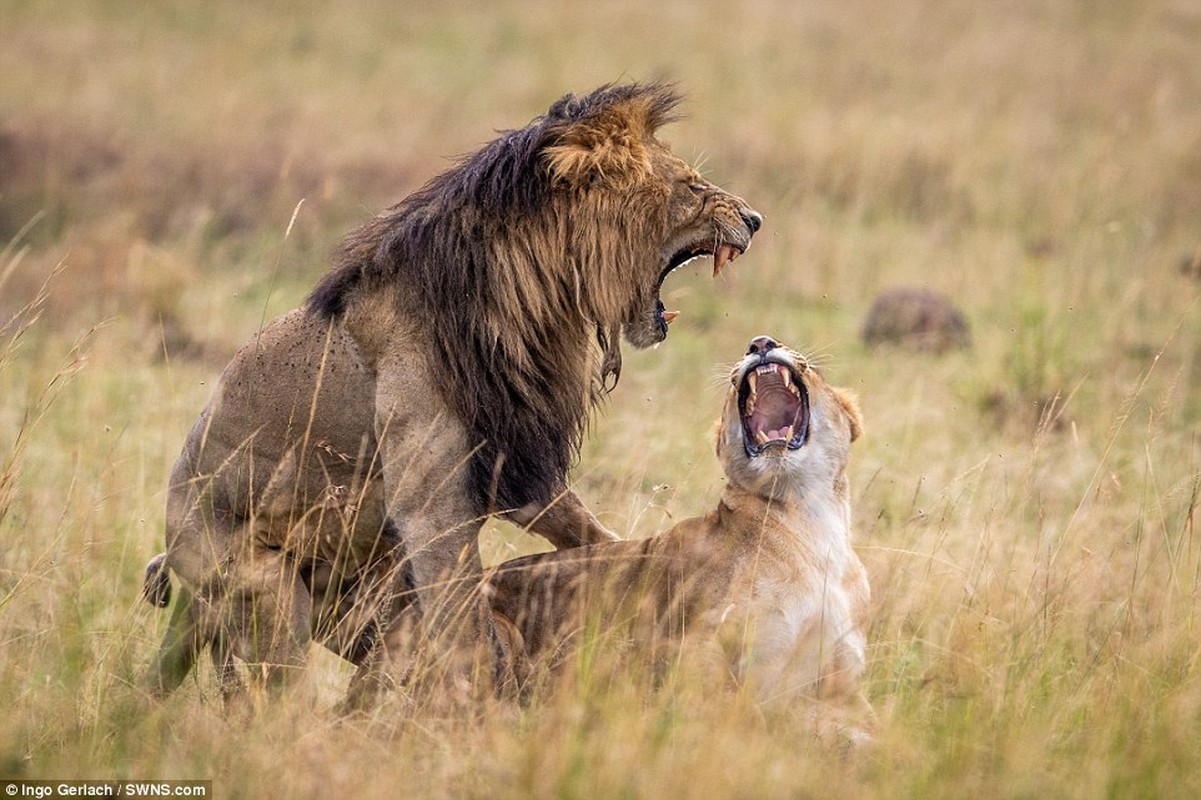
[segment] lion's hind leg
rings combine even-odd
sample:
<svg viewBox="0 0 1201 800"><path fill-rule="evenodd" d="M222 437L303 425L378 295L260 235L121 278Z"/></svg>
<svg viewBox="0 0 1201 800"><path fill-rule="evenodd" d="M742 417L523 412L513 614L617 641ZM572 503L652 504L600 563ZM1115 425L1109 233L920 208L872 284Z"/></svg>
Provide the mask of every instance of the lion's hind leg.
<svg viewBox="0 0 1201 800"><path fill-rule="evenodd" d="M230 652L246 663L254 681L272 687L280 687L290 682L304 667L311 635L312 599L295 566L281 551L256 547L247 559L242 559L234 571L218 612L221 622L223 659L218 669L224 673Z"/></svg>
<svg viewBox="0 0 1201 800"><path fill-rule="evenodd" d="M223 634L217 634L211 643L210 653L212 662L217 675L223 699L227 706L231 705L237 698L245 694L246 686L239 672L228 637Z"/></svg>
<svg viewBox="0 0 1201 800"><path fill-rule="evenodd" d="M179 589L166 634L145 680L149 692L162 698L174 691L194 668L203 650L208 647L223 697L227 704L246 690L236 661L242 661L254 683L271 687L283 686L304 667L310 635L311 600L306 587L283 553L268 551L232 561L218 579L211 580L197 593L184 583Z"/></svg>
<svg viewBox="0 0 1201 800"><path fill-rule="evenodd" d="M387 626L358 664L348 686L346 696L341 708L342 713L366 712L374 708L385 693L410 682L416 665L415 651L419 627L421 623L421 614L415 602L410 602L391 618Z"/></svg>
<svg viewBox="0 0 1201 800"><path fill-rule="evenodd" d="M194 665L197 652L204 646L191 593L185 588L181 588L169 625L154 662L148 670L144 682L151 693L160 697L167 695L183 681ZM144 600L158 608L168 608L172 597L172 589L167 563L167 553L160 553L150 560L145 569L142 595Z"/></svg>
<svg viewBox="0 0 1201 800"><path fill-rule="evenodd" d="M197 653L208 643L202 630L194 596L186 587L181 587L170 621L157 655L147 674L144 682L150 693L158 697L164 697L176 689L191 671L195 664Z"/></svg>

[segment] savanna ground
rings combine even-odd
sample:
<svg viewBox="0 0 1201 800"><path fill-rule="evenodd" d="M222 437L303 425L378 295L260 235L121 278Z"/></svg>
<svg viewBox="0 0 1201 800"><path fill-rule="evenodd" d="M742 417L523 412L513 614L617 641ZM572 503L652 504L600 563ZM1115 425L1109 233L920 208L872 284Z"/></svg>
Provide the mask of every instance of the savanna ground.
<svg viewBox="0 0 1201 800"><path fill-rule="evenodd" d="M1201 317L1196 279L1180 262L1201 252L1201 4L1193 0L1100 3L794 2L437 3L1 2L0 7L0 510L0 778L211 778L215 797L1194 797L1201 793L1201 544L1193 525L1201 478ZM688 117L664 136L716 181L749 199L767 218L751 252L714 283L699 264L670 279L664 300L683 312L662 348L628 355L623 380L594 424L573 483L609 526L642 537L712 505L722 485L709 438L725 369L753 334L770 333L819 357L831 381L859 391L869 429L852 462L857 544L875 589L866 689L880 716L879 754L840 765L786 720L765 719L741 698L687 688L657 692L593 664L567 690L528 708L486 703L470 718L382 709L369 719L340 720L331 710L349 672L331 656L314 653L315 701L287 696L251 718L227 718L208 672L162 705L148 702L136 684L167 619L137 599L143 563L160 548L167 471L226 358L268 318L300 303L338 237L504 127L521 126L562 93L617 79L676 79L689 96ZM973 324L973 349L941 356L864 348L857 331L873 297L889 285L925 285L953 296ZM542 545L512 529L492 526L481 547L488 563Z"/></svg>

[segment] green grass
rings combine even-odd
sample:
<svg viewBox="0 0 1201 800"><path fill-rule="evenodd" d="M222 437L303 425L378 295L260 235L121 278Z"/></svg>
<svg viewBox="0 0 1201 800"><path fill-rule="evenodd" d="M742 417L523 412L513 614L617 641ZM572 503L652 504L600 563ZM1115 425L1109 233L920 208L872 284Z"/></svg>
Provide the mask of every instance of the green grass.
<svg viewBox="0 0 1201 800"><path fill-rule="evenodd" d="M341 4L0 2L0 175L0 479L0 777L212 778L216 796L373 797L1194 797L1200 793L1201 544L1193 526L1201 479L1201 320L1197 284L1176 267L1201 241L1201 9L1191 2L1037 3L583 3ZM766 215L753 250L715 283L700 266L670 279L664 301L683 311L668 342L653 352L627 352L622 383L596 418L573 482L606 524L638 537L711 507L722 485L711 442L724 368L756 333L769 333L819 357L831 381L859 391L869 432L852 454L856 540L874 587L867 690L882 723L878 756L838 766L789 720L765 719L744 700L687 687L655 694L600 668L528 709L486 702L472 716L406 712L398 698L367 719L341 721L331 710L349 674L331 655L314 653L315 702L288 696L249 719L227 717L208 673L163 704L149 703L135 685L167 619L138 600L142 565L160 548L167 472L224 361L264 320L301 302L340 235L503 128L522 125L562 93L617 79L676 78L689 96L688 119L665 133L677 150ZM895 284L923 284L952 295L972 322L973 349L940 357L862 347L858 327L877 292ZM489 562L542 544L492 524L480 546Z"/></svg>

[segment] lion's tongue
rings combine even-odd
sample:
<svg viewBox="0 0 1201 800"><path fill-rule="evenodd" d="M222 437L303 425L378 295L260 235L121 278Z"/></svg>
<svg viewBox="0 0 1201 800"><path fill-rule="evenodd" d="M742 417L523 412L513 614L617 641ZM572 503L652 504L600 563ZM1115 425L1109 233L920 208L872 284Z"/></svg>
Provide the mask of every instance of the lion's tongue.
<svg viewBox="0 0 1201 800"><path fill-rule="evenodd" d="M713 262L713 276L717 277L726 264L736 259L739 254L738 249L731 245L722 243L724 244L719 245L714 253Z"/></svg>

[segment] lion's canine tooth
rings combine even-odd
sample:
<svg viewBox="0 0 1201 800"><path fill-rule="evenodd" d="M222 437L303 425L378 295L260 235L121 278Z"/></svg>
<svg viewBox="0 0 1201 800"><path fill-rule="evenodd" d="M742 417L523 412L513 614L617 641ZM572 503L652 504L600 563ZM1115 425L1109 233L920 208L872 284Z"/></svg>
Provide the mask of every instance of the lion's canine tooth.
<svg viewBox="0 0 1201 800"><path fill-rule="evenodd" d="M745 412L745 416L749 416L753 415L755 404L755 395L751 393L748 397L744 405Z"/></svg>
<svg viewBox="0 0 1201 800"><path fill-rule="evenodd" d="M757 391L757 371L752 370L748 375L748 380L751 394L754 395Z"/></svg>
<svg viewBox="0 0 1201 800"><path fill-rule="evenodd" d="M792 378L791 371L787 369L783 369L781 372L783 382L786 388L792 388Z"/></svg>
<svg viewBox="0 0 1201 800"><path fill-rule="evenodd" d="M717 277L726 264L735 257L733 254L737 253L737 249L731 245L723 243L716 248L714 255L713 277Z"/></svg>
<svg viewBox="0 0 1201 800"><path fill-rule="evenodd" d="M756 440L758 444L762 445L766 444L770 441L766 433L762 431L758 431L756 434Z"/></svg>

